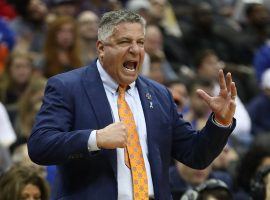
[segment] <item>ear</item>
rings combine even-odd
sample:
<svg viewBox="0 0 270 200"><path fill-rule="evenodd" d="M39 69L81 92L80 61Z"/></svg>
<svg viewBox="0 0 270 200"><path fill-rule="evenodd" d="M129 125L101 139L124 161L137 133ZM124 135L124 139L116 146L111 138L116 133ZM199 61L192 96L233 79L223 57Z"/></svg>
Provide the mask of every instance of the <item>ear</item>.
<svg viewBox="0 0 270 200"><path fill-rule="evenodd" d="M101 59L104 55L104 44L102 42L98 40L96 43L96 47L99 58L100 57Z"/></svg>

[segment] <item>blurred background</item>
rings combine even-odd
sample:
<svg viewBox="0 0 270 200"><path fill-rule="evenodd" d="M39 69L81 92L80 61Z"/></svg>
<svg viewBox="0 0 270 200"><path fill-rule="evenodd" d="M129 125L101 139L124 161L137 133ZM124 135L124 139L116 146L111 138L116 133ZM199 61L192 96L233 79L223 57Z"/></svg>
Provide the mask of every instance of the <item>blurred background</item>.
<svg viewBox="0 0 270 200"><path fill-rule="evenodd" d="M218 158L205 170L194 170L174 160L171 161L170 180L173 199L179 199L184 196L191 199L190 194L196 194L198 198L207 200L212 199L270 199L270 132L270 0L0 0L0 189L0 200L26 199L31 197L35 199L49 199L55 188L54 178L57 173L56 166L38 166L29 160L26 143L35 120L35 116L41 105L47 80L51 76L87 65L97 58L96 46L98 23L103 13L113 10L128 9L138 13L146 19L145 49L146 53L141 74L169 87L178 109L194 128L201 129L208 118L210 111L195 93L198 88L205 89L211 96L219 93L217 71L221 69L231 73L238 89L237 106L236 113L237 125L228 143ZM21 187L14 187L17 183Z"/></svg>

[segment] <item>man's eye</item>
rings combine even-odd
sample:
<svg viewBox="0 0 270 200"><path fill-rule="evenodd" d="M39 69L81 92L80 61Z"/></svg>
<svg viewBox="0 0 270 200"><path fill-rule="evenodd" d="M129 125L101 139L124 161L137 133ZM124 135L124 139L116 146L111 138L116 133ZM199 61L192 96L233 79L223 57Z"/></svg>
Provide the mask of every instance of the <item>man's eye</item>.
<svg viewBox="0 0 270 200"><path fill-rule="evenodd" d="M140 46L144 46L144 41L139 41L138 44Z"/></svg>
<svg viewBox="0 0 270 200"><path fill-rule="evenodd" d="M120 41L119 44L128 44L130 42L128 41Z"/></svg>

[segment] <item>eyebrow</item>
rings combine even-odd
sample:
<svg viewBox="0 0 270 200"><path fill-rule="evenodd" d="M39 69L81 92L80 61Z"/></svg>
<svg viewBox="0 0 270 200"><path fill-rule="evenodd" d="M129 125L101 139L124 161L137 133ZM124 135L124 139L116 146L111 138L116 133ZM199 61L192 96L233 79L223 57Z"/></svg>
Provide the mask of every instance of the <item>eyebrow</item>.
<svg viewBox="0 0 270 200"><path fill-rule="evenodd" d="M116 41L123 40L134 40L132 38L126 37L120 37L122 38L117 38ZM143 37L139 37L141 38L136 39L136 41L139 40L145 40L145 38Z"/></svg>

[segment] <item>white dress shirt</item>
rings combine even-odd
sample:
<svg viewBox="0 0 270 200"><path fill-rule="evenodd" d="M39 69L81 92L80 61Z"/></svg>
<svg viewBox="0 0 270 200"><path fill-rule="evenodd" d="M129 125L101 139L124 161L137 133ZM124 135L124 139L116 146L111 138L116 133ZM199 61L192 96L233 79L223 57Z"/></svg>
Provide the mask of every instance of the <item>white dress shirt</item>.
<svg viewBox="0 0 270 200"><path fill-rule="evenodd" d="M154 193L152 180L148 156L147 136L145 119L138 91L134 81L133 83L129 84L130 88L127 92L126 90L125 98L133 114L137 128L144 159L148 180L149 197L154 197ZM117 171L118 193L118 200L133 200L132 189L132 181L131 172L129 168L125 165L124 156L124 148L117 148ZM118 93L117 91L118 85L103 68L97 59L97 67L103 83L108 100L110 105L113 118L114 122L120 122L119 118L117 105ZM96 138L96 131L92 131L89 138L88 143L88 147L89 151L95 151L100 149L97 147Z"/></svg>

